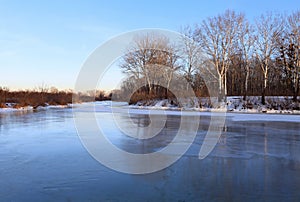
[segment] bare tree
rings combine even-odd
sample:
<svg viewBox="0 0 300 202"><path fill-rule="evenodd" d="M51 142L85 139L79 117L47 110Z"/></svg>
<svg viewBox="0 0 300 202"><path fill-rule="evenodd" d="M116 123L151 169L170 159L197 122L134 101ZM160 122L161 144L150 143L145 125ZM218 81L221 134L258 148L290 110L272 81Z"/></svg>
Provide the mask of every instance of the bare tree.
<svg viewBox="0 0 300 202"><path fill-rule="evenodd" d="M297 97L299 93L300 87L300 11L291 14L287 19L287 28L285 32L284 36L281 42L282 43L280 49L281 56L280 57L280 62L283 66L285 71L286 79L290 81L291 85L291 88L293 92L293 101L297 101Z"/></svg>
<svg viewBox="0 0 300 202"><path fill-rule="evenodd" d="M201 59L201 51L200 47L194 39L194 30L189 26L187 26L181 29L182 39L182 47L180 47L180 52L182 59L182 64L183 62L182 69L183 75L187 81L189 85L186 87L188 91L188 86L193 86L193 77L199 68Z"/></svg>
<svg viewBox="0 0 300 202"><path fill-rule="evenodd" d="M9 88L7 87L0 87L0 105L3 104L3 107L7 101L7 95L9 92Z"/></svg>
<svg viewBox="0 0 300 202"><path fill-rule="evenodd" d="M161 57L165 58L166 61L162 63L165 66L162 68L163 74L163 80L165 80L166 84L166 88L165 97L167 98L168 95L171 82L174 76L174 73L180 69L181 68L181 64L179 64L179 57L177 54L178 51L176 50L174 45L171 45L167 47L167 52L164 52L163 56Z"/></svg>
<svg viewBox="0 0 300 202"><path fill-rule="evenodd" d="M261 100L262 104L265 104L265 97L268 81L268 76L270 69L272 66L272 62L278 49L278 42L281 37L283 27L282 20L279 16L271 13L265 14L267 15L262 15L256 19L255 28L256 26L256 33L254 47L255 45L255 54L260 64L261 69L263 74L263 79L262 98Z"/></svg>
<svg viewBox="0 0 300 202"><path fill-rule="evenodd" d="M35 88L36 92L40 93L39 94L40 99L37 101L36 106L33 107L36 107L40 105L44 105L46 101L46 95L49 91L49 89L48 85L43 82L43 83L40 84L40 85Z"/></svg>
<svg viewBox="0 0 300 202"><path fill-rule="evenodd" d="M297 97L299 93L300 87L300 11L298 11L294 13L288 18L289 27L291 34L291 38L292 54L291 52L293 63L292 73L293 87L294 92L293 99L295 101L297 101Z"/></svg>
<svg viewBox="0 0 300 202"><path fill-rule="evenodd" d="M126 73L137 81L144 80L144 84L148 89L148 93L151 94L154 87L162 84L162 82L166 82L162 85L166 85L167 90L169 86L173 77L173 73L179 69L178 60L179 57L177 56L175 46L170 43L167 37L162 35L148 34L147 35L139 36L135 39L132 45L124 56L120 66L124 73Z"/></svg>
<svg viewBox="0 0 300 202"><path fill-rule="evenodd" d="M213 17L203 21L201 25L196 29L195 33L195 37L198 41L203 51L207 54L210 59L209 60L214 67L217 73L216 77L218 81L219 85L219 100L226 99L227 93L227 88L226 77L227 73L230 63L230 59L233 53L236 43L237 33L241 26L241 22L244 18L244 14L237 14L233 11L227 10L224 14Z"/></svg>
<svg viewBox="0 0 300 202"><path fill-rule="evenodd" d="M241 65L244 67L245 71L244 89L244 93L243 98L245 101L248 93L248 87L250 72L250 68L253 56L253 52L254 38L253 34L254 30L253 26L251 26L247 19L246 20L245 18L241 20L241 24L240 28L238 32L238 48L237 52L241 54L242 60Z"/></svg>

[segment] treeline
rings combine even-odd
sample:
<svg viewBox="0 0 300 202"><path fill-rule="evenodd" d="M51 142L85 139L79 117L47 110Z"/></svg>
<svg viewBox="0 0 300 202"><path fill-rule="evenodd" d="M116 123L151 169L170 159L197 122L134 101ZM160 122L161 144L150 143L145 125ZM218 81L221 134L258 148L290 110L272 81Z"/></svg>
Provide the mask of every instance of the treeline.
<svg viewBox="0 0 300 202"><path fill-rule="evenodd" d="M193 26L187 26L182 29L182 37L179 42L172 43L166 35L152 33L138 36L124 55L120 64L121 70L128 75L128 79L124 81L119 91L115 91L115 97L137 101L141 99L168 97L168 91L171 87L178 92L184 92L192 88L197 96L218 96L219 100L226 100L227 95L236 95L243 96L246 101L246 96L261 96L261 102L265 105L265 96L293 96L293 101L298 101L300 81L300 10L287 15L276 13L268 13L257 17L253 23L248 20L243 13L228 10L222 14L208 18ZM187 82L177 82L183 79Z"/></svg>
<svg viewBox="0 0 300 202"><path fill-rule="evenodd" d="M42 86L32 90L27 90L11 91L6 87L0 87L0 108L4 108L8 107L19 108L29 106L31 106L35 108L39 106L54 105L65 105L73 103L73 101L77 103L84 102L89 102L106 100L110 99L110 95L106 95L105 91L93 91L93 93L89 92L81 93L75 93L71 90L59 90L54 87L49 88L44 86Z"/></svg>
<svg viewBox="0 0 300 202"><path fill-rule="evenodd" d="M70 103L72 103L73 92L69 90L70 91L60 91L55 88L50 89L46 88L40 88L33 90L28 90L10 91L8 88L4 87L0 87L0 107L3 108L10 106L16 108L24 107L29 106L35 107L42 106L46 106L47 104L52 105L66 105Z"/></svg>

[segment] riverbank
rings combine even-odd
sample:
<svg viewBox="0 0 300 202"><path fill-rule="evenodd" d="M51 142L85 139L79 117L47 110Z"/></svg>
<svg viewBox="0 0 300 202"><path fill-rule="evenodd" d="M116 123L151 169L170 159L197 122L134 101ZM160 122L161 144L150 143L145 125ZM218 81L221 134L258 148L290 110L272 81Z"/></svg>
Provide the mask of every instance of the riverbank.
<svg viewBox="0 0 300 202"><path fill-rule="evenodd" d="M46 104L43 106L33 107L33 106L15 107L14 106L14 105L10 103L6 103L6 107L4 107L0 108L0 113L9 113L13 112L30 111L36 111L52 109L57 109L72 108L73 104L59 105L52 105Z"/></svg>
<svg viewBox="0 0 300 202"><path fill-rule="evenodd" d="M169 100L170 99L140 101L135 104L128 105L128 104L124 102L120 105L121 102L114 102L113 107L117 106L122 107L133 109L147 110L151 110L155 109L158 110L181 111L211 112L227 112L234 113L257 114L261 113L264 114L300 114L300 104L294 102L288 97L277 97L273 96L267 97L267 102L265 106L260 103L259 97L254 96L252 97L248 97L246 101L243 101L242 97L234 96L227 98L227 102L220 103L216 104L212 104L211 99L207 98L190 98L178 99L177 101ZM72 108L79 105L79 106L87 102L73 104L71 103L63 105L51 105L47 103L42 106L33 107L33 106L16 107L15 105L10 103L6 103L5 107L0 109L0 113L6 113L20 111L35 111L51 109L55 109ZM111 101L98 101L96 103L101 103L105 105L111 105ZM92 101L87 103L93 103Z"/></svg>
<svg viewBox="0 0 300 202"><path fill-rule="evenodd" d="M215 104L213 104L211 98L183 98L176 101L168 99L158 100L154 100L140 101L135 104L130 105L131 108L146 109L152 109L175 110L182 110L206 112L218 112L216 111L225 112L253 113L260 113L283 114L300 114L300 103L293 102L291 97L277 96L270 96L266 97L266 104L262 105L258 96L248 96L245 102L241 96L232 96L228 97L226 102Z"/></svg>

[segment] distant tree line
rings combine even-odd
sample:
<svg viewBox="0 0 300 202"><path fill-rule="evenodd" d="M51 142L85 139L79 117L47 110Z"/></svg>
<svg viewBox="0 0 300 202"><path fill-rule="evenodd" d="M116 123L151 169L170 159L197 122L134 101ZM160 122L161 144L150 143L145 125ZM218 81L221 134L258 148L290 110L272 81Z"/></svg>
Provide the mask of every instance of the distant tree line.
<svg viewBox="0 0 300 202"><path fill-rule="evenodd" d="M73 92L69 90L70 91L60 91L53 87L50 89L44 85L42 85L33 90L28 90L10 91L9 88L5 87L0 87L0 108L9 107L5 104L8 104L15 108L18 108L28 106L38 107L39 106L46 106L46 104L53 105L65 105L73 102L72 101Z"/></svg>
<svg viewBox="0 0 300 202"><path fill-rule="evenodd" d="M120 64L121 70L128 75L128 79L123 82L120 90L113 93L116 97L127 99L134 94L133 100L156 98L167 98L171 95L168 91L170 85L177 85L177 80L186 79L188 86L176 86L176 90L184 92L191 87L197 96L209 96L208 85L216 87L219 100L226 100L227 96L237 95L242 96L245 101L247 96L261 96L261 102L265 105L265 96L293 96L293 101L298 101L300 80L300 10L287 15L274 13L263 14L250 23L243 13L228 10L221 14L208 18L193 26L187 26L182 29L182 38L180 43L174 44L165 36L156 33L137 36L133 43L124 55Z"/></svg>
<svg viewBox="0 0 300 202"><path fill-rule="evenodd" d="M65 105L70 104L74 102L80 103L81 102L89 102L106 100L110 99L111 94L106 95L105 91L94 91L74 93L72 90L59 90L54 87L49 88L45 85L41 85L33 90L27 90L11 91L6 87L0 87L0 108L12 107L17 108L31 106L35 108L39 106L54 105Z"/></svg>

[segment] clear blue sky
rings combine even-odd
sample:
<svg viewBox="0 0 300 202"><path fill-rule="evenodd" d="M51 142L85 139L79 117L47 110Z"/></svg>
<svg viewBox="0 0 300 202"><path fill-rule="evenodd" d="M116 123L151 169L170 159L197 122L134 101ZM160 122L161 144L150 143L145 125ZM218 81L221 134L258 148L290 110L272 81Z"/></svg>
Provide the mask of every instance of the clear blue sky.
<svg viewBox="0 0 300 202"><path fill-rule="evenodd" d="M114 0L108 1L100 0L90 1L64 0L34 1L30 0L22 1L8 0L4 1L0 0L0 86L6 86L12 89L20 89L33 88L43 83L49 86L55 86L61 89L73 88L77 76L83 63L90 53L102 43L115 35L128 31L141 28L160 28L178 31L183 25L198 23L207 17L216 15L228 9L244 12L250 20L263 13L269 11L289 12L299 9L300 5L298 0L221 0L200 0L170 1L153 0L149 1L135 0ZM110 89L109 83L103 88Z"/></svg>

